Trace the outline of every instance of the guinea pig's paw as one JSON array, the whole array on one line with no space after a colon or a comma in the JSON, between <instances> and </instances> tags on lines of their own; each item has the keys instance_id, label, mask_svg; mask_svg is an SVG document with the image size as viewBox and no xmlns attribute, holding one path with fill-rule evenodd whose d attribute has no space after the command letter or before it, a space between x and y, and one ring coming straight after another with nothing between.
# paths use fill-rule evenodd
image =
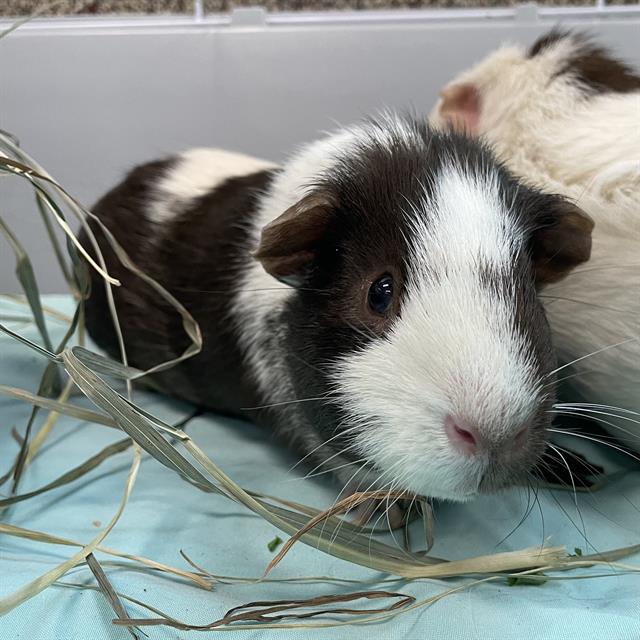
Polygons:
<instances>
[{"instance_id":1,"label":"guinea pig's paw","mask_svg":"<svg viewBox=\"0 0 640 640\"><path fill-rule=\"evenodd\" d=\"M558 451L555 447L548 447L541 462L534 471L535 476L544 483L571 488L575 487L586 488L592 487L598 482L599 478L605 471L602 467L591 462L584 456L563 447L562 451Z\"/></svg>"},{"instance_id":2,"label":"guinea pig's paw","mask_svg":"<svg viewBox=\"0 0 640 640\"><path fill-rule=\"evenodd\" d=\"M404 526L412 519L411 500L394 498L392 499L368 499L352 509L347 513L357 525L362 526L368 525L376 529L385 530L392 530L400 528Z\"/></svg>"}]
</instances>

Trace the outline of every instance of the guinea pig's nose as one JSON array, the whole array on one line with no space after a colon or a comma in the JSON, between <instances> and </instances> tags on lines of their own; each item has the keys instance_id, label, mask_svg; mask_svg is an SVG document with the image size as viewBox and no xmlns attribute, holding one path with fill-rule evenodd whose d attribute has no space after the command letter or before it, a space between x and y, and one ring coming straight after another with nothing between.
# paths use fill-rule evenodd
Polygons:
<instances>
[{"instance_id":1,"label":"guinea pig's nose","mask_svg":"<svg viewBox=\"0 0 640 640\"><path fill-rule=\"evenodd\" d=\"M514 435L505 437L501 437L499 442L492 442L491 438L484 438L478 428L461 418L450 416L445 419L445 431L453 447L460 452L467 455L473 455L492 445L499 444L502 450L506 453L514 453L523 448L527 440L529 431L529 427L525 426Z\"/></svg>"},{"instance_id":2,"label":"guinea pig's nose","mask_svg":"<svg viewBox=\"0 0 640 640\"><path fill-rule=\"evenodd\" d=\"M476 453L480 439L478 430L467 422L458 418L452 416L448 416L445 420L445 431L454 448L463 453L469 455Z\"/></svg>"}]
</instances>

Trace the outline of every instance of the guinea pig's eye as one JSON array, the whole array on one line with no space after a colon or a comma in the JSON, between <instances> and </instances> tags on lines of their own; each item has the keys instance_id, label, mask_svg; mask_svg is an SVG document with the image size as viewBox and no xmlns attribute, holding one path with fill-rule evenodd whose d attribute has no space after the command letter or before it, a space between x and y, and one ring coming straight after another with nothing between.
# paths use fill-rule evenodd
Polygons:
<instances>
[{"instance_id":1,"label":"guinea pig's eye","mask_svg":"<svg viewBox=\"0 0 640 640\"><path fill-rule=\"evenodd\" d=\"M394 288L393 277L389 274L385 274L371 284L368 293L368 305L371 311L378 314L385 314L389 309L393 301Z\"/></svg>"}]
</instances>

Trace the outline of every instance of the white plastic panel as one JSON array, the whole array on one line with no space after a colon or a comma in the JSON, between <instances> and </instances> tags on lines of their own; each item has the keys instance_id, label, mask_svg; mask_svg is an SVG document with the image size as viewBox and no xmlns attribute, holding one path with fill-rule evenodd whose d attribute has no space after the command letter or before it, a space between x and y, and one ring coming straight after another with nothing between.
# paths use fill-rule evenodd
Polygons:
<instances>
[{"instance_id":1,"label":"white plastic panel","mask_svg":"<svg viewBox=\"0 0 640 640\"><path fill-rule=\"evenodd\" d=\"M285 15L267 17L260 12L238 12L231 24L227 16L194 23L191 19L73 20L35 22L0 40L0 127L18 136L24 149L38 159L70 192L89 205L133 164L191 146L219 146L280 160L297 145L340 123L346 123L383 107L410 108L420 113L429 111L441 86L459 71L506 41L528 43L555 24L588 29L632 64L640 65L640 13L636 8L616 13L541 11L525 6L518 10L439 12L379 12L369 18L367 14ZM64 291L32 200L15 179L0 179L0 210L31 253L44 292ZM11 252L0 243L0 292L16 291Z\"/></svg>"}]
</instances>

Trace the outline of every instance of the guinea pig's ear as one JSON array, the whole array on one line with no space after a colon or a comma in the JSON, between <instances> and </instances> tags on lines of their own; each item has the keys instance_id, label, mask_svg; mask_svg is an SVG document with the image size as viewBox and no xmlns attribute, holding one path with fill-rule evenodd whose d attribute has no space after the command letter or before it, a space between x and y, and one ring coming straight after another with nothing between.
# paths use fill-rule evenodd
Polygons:
<instances>
[{"instance_id":1,"label":"guinea pig's ear","mask_svg":"<svg viewBox=\"0 0 640 640\"><path fill-rule=\"evenodd\" d=\"M546 212L543 221L534 233L532 249L532 255L535 265L536 283L540 285L555 282L565 277L574 268L580 264L589 260L591 252L591 234L594 224L591 217L574 204L561 198L554 197L551 212Z\"/></svg>"},{"instance_id":2,"label":"guinea pig's ear","mask_svg":"<svg viewBox=\"0 0 640 640\"><path fill-rule=\"evenodd\" d=\"M317 245L324 235L328 223L335 209L333 198L327 193L316 191L306 196L263 228L259 245L254 257L259 260L266 271L283 282L292 286L301 286L307 270L314 258Z\"/></svg>"},{"instance_id":3,"label":"guinea pig's ear","mask_svg":"<svg viewBox=\"0 0 640 640\"><path fill-rule=\"evenodd\" d=\"M440 118L457 132L475 136L479 136L479 125L481 105L480 94L476 86L471 83L455 83L447 86L440 92L441 99L439 109Z\"/></svg>"}]
</instances>

